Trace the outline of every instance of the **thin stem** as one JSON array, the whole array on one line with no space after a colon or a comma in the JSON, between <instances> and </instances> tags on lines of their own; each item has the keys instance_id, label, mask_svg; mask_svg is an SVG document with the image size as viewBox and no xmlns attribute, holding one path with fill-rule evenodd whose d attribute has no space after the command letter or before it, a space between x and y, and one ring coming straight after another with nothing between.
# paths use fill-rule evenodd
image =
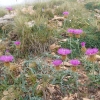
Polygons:
<instances>
[{"instance_id":1,"label":"thin stem","mask_svg":"<svg viewBox=\"0 0 100 100\"><path fill-rule=\"evenodd\" d=\"M95 68L94 63L93 61L93 66L92 71L93 77L95 74Z\"/></svg>"},{"instance_id":2,"label":"thin stem","mask_svg":"<svg viewBox=\"0 0 100 100\"><path fill-rule=\"evenodd\" d=\"M72 50L71 45L72 45L71 42L72 40L70 36L70 50ZM71 52L71 54L71 60L73 57Z\"/></svg>"},{"instance_id":3,"label":"thin stem","mask_svg":"<svg viewBox=\"0 0 100 100\"><path fill-rule=\"evenodd\" d=\"M77 39L77 44L79 52L80 55L80 53L79 43L79 39Z\"/></svg>"}]
</instances>

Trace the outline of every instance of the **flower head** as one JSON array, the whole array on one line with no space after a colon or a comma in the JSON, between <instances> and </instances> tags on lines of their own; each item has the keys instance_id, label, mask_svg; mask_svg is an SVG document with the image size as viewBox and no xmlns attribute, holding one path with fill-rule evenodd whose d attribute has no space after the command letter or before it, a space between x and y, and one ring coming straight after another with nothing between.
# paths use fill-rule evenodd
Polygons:
<instances>
[{"instance_id":1,"label":"flower head","mask_svg":"<svg viewBox=\"0 0 100 100\"><path fill-rule=\"evenodd\" d=\"M14 57L11 55L3 55L0 57L0 61L5 62L9 62L13 61Z\"/></svg>"},{"instance_id":2,"label":"flower head","mask_svg":"<svg viewBox=\"0 0 100 100\"><path fill-rule=\"evenodd\" d=\"M98 53L98 49L96 48L88 48L85 53L85 54L91 56L89 55L94 55Z\"/></svg>"},{"instance_id":3,"label":"flower head","mask_svg":"<svg viewBox=\"0 0 100 100\"><path fill-rule=\"evenodd\" d=\"M70 33L74 33L74 29L68 29L67 32Z\"/></svg>"},{"instance_id":4,"label":"flower head","mask_svg":"<svg viewBox=\"0 0 100 100\"><path fill-rule=\"evenodd\" d=\"M62 15L68 15L70 13L66 11L62 13L64 14Z\"/></svg>"},{"instance_id":5,"label":"flower head","mask_svg":"<svg viewBox=\"0 0 100 100\"><path fill-rule=\"evenodd\" d=\"M74 34L80 34L84 31L83 30L79 29L74 29Z\"/></svg>"},{"instance_id":6,"label":"flower head","mask_svg":"<svg viewBox=\"0 0 100 100\"><path fill-rule=\"evenodd\" d=\"M62 62L62 60L58 60L60 59L56 60L55 60L52 62L54 66L59 66Z\"/></svg>"},{"instance_id":7,"label":"flower head","mask_svg":"<svg viewBox=\"0 0 100 100\"><path fill-rule=\"evenodd\" d=\"M70 64L73 64L71 65L76 66L80 64L80 61L77 59L72 59L71 61L70 59Z\"/></svg>"},{"instance_id":8,"label":"flower head","mask_svg":"<svg viewBox=\"0 0 100 100\"><path fill-rule=\"evenodd\" d=\"M18 46L19 45L22 43L19 41L15 41L14 44Z\"/></svg>"},{"instance_id":9,"label":"flower head","mask_svg":"<svg viewBox=\"0 0 100 100\"><path fill-rule=\"evenodd\" d=\"M85 46L86 42L81 42L81 46Z\"/></svg>"},{"instance_id":10,"label":"flower head","mask_svg":"<svg viewBox=\"0 0 100 100\"><path fill-rule=\"evenodd\" d=\"M58 52L57 50L58 54L62 55L66 55L71 53L71 50L64 48L60 48L59 50L58 48Z\"/></svg>"},{"instance_id":11,"label":"flower head","mask_svg":"<svg viewBox=\"0 0 100 100\"><path fill-rule=\"evenodd\" d=\"M7 7L5 8L9 11L12 11L14 9L11 7Z\"/></svg>"}]
</instances>

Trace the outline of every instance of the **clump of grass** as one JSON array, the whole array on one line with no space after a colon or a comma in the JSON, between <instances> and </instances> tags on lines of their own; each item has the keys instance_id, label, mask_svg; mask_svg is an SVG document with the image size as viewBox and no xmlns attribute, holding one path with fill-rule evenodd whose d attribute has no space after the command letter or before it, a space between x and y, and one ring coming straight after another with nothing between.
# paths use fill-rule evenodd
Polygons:
<instances>
[{"instance_id":1,"label":"clump of grass","mask_svg":"<svg viewBox=\"0 0 100 100\"><path fill-rule=\"evenodd\" d=\"M5 8L0 8L0 17L3 17L6 13L7 12L3 9Z\"/></svg>"},{"instance_id":2,"label":"clump of grass","mask_svg":"<svg viewBox=\"0 0 100 100\"><path fill-rule=\"evenodd\" d=\"M54 17L53 13L51 9L47 9L44 13L44 17L45 16L49 19L50 19Z\"/></svg>"},{"instance_id":3,"label":"clump of grass","mask_svg":"<svg viewBox=\"0 0 100 100\"><path fill-rule=\"evenodd\" d=\"M22 51L24 50L26 52L34 51L32 52L37 53L41 53L45 51L46 50L48 50L48 46L52 43L53 43L52 39L53 35L54 37L55 29L52 29L48 27L46 23L47 19L42 16L41 15L41 18L39 14L37 18L34 18L34 25L31 27L30 27L24 23L26 22L26 23L30 21L31 20L33 19L31 18L27 16L28 17L21 15L18 17L16 17L15 22L14 28L17 33L18 33L18 37L19 37L21 41L21 45Z\"/></svg>"},{"instance_id":4,"label":"clump of grass","mask_svg":"<svg viewBox=\"0 0 100 100\"><path fill-rule=\"evenodd\" d=\"M80 4L80 5L76 2L72 1L74 2L65 1L61 1L61 2L58 0L57 1L53 1L49 2L50 4L51 5L47 5L47 3L35 3L37 4L33 5L33 9L35 12L34 14L30 16L31 15L27 14L19 13L18 17L15 18L14 30L18 33L18 37L20 37L22 43L22 47L21 47L23 50L29 52L27 51L41 52L41 53L48 49L48 47L51 43L52 39L51 37L53 37L55 33L56 32L60 31L63 27L64 33L67 28L77 28L85 30L86 33L92 26L94 28L96 24L92 17L91 18L91 13L87 11L84 7L84 4ZM54 14L55 14L56 15L62 16L63 11L66 11L71 12L66 20L64 20L62 28L52 28L48 27L48 20L54 17ZM32 21L33 19L35 23L34 24L31 28L25 25L25 21L26 22ZM55 5L57 7L54 9ZM73 5L73 9L71 6ZM53 11L54 13L53 15Z\"/></svg>"},{"instance_id":5,"label":"clump of grass","mask_svg":"<svg viewBox=\"0 0 100 100\"><path fill-rule=\"evenodd\" d=\"M85 4L85 7L90 10L99 9L100 9L100 2L99 1L97 2L89 2Z\"/></svg>"},{"instance_id":6,"label":"clump of grass","mask_svg":"<svg viewBox=\"0 0 100 100\"><path fill-rule=\"evenodd\" d=\"M38 9L47 9L48 7L46 2L41 2L43 3L37 3L33 4L33 9L37 10Z\"/></svg>"}]
</instances>

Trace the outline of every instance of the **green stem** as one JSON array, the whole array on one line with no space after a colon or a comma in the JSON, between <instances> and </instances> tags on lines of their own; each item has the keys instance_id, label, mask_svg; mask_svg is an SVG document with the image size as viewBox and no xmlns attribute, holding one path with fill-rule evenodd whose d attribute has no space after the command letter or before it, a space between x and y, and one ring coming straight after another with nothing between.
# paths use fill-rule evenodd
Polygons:
<instances>
[{"instance_id":1,"label":"green stem","mask_svg":"<svg viewBox=\"0 0 100 100\"><path fill-rule=\"evenodd\" d=\"M93 66L92 71L93 77L95 74L95 68L94 63L93 61Z\"/></svg>"},{"instance_id":2,"label":"green stem","mask_svg":"<svg viewBox=\"0 0 100 100\"><path fill-rule=\"evenodd\" d=\"M79 52L80 55L80 53L79 43L79 39L77 39L77 44Z\"/></svg>"},{"instance_id":3,"label":"green stem","mask_svg":"<svg viewBox=\"0 0 100 100\"><path fill-rule=\"evenodd\" d=\"M72 50L71 45L72 45L71 42L72 40L70 36L70 42L69 40L70 44L70 50ZM71 54L71 60L73 57L72 52Z\"/></svg>"}]
</instances>

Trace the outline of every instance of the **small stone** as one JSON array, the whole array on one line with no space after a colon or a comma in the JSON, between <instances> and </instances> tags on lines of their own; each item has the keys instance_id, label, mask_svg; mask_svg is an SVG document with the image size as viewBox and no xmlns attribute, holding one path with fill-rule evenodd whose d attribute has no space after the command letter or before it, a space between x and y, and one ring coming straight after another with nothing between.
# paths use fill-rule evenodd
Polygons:
<instances>
[{"instance_id":1,"label":"small stone","mask_svg":"<svg viewBox=\"0 0 100 100\"><path fill-rule=\"evenodd\" d=\"M92 99L84 98L82 99L85 100L90 100Z\"/></svg>"},{"instance_id":2,"label":"small stone","mask_svg":"<svg viewBox=\"0 0 100 100\"><path fill-rule=\"evenodd\" d=\"M52 21L56 20L60 21L64 21L64 17L60 17L55 15L53 19L52 20Z\"/></svg>"},{"instance_id":3,"label":"small stone","mask_svg":"<svg viewBox=\"0 0 100 100\"><path fill-rule=\"evenodd\" d=\"M8 98L9 97L5 96L0 100L7 100Z\"/></svg>"},{"instance_id":4,"label":"small stone","mask_svg":"<svg viewBox=\"0 0 100 100\"><path fill-rule=\"evenodd\" d=\"M62 39L61 42L66 42L68 40L66 39Z\"/></svg>"},{"instance_id":5,"label":"small stone","mask_svg":"<svg viewBox=\"0 0 100 100\"><path fill-rule=\"evenodd\" d=\"M60 48L60 45L56 45L55 43L51 45L50 46L50 50L53 50L57 48Z\"/></svg>"},{"instance_id":6,"label":"small stone","mask_svg":"<svg viewBox=\"0 0 100 100\"><path fill-rule=\"evenodd\" d=\"M55 91L54 87L49 87L51 86L47 87L50 93L53 94Z\"/></svg>"},{"instance_id":7,"label":"small stone","mask_svg":"<svg viewBox=\"0 0 100 100\"><path fill-rule=\"evenodd\" d=\"M4 91L3 94L4 95L8 95L9 94L8 91Z\"/></svg>"},{"instance_id":8,"label":"small stone","mask_svg":"<svg viewBox=\"0 0 100 100\"><path fill-rule=\"evenodd\" d=\"M51 55L55 56L56 55L55 52L52 52Z\"/></svg>"},{"instance_id":9,"label":"small stone","mask_svg":"<svg viewBox=\"0 0 100 100\"><path fill-rule=\"evenodd\" d=\"M100 61L100 55L96 55L96 60L99 61Z\"/></svg>"},{"instance_id":10,"label":"small stone","mask_svg":"<svg viewBox=\"0 0 100 100\"><path fill-rule=\"evenodd\" d=\"M95 9L95 12L100 13L100 10L99 9Z\"/></svg>"},{"instance_id":11,"label":"small stone","mask_svg":"<svg viewBox=\"0 0 100 100\"><path fill-rule=\"evenodd\" d=\"M60 21L58 21L58 26L61 27L62 26L62 22Z\"/></svg>"},{"instance_id":12,"label":"small stone","mask_svg":"<svg viewBox=\"0 0 100 100\"><path fill-rule=\"evenodd\" d=\"M61 100L69 100L68 97L65 97Z\"/></svg>"},{"instance_id":13,"label":"small stone","mask_svg":"<svg viewBox=\"0 0 100 100\"><path fill-rule=\"evenodd\" d=\"M64 62L64 63L61 64L68 67L72 66L71 65L69 62Z\"/></svg>"}]
</instances>

